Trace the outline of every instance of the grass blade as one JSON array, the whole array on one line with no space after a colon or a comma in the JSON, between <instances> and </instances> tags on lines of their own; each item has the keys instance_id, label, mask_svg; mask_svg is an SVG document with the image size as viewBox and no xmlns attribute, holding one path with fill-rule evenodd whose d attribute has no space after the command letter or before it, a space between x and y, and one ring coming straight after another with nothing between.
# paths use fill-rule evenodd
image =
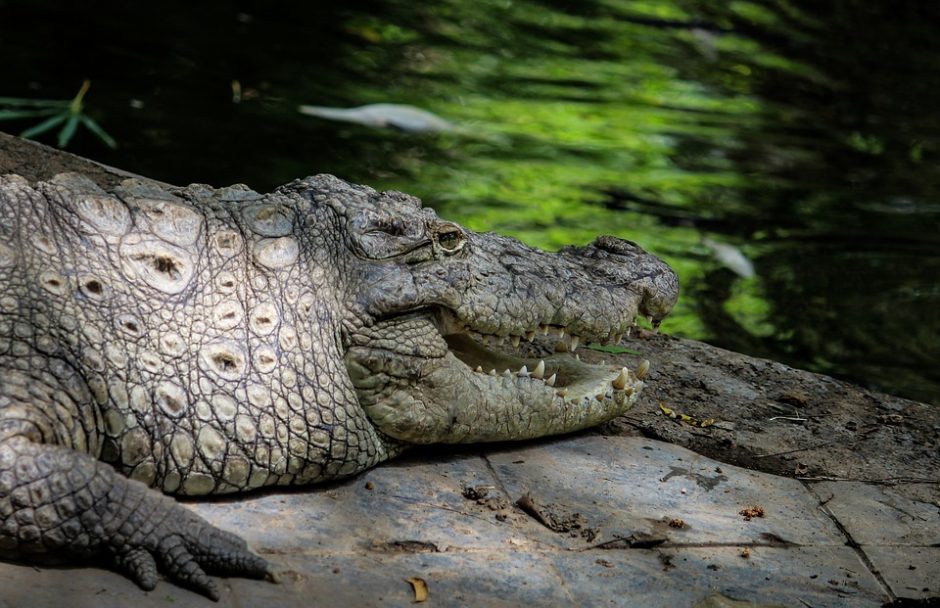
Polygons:
<instances>
[{"instance_id":1,"label":"grass blade","mask_svg":"<svg viewBox=\"0 0 940 608\"><path fill-rule=\"evenodd\" d=\"M0 105L9 106L41 107L60 108L69 107L70 101L66 100L49 100L7 97L0 97Z\"/></svg>"},{"instance_id":2,"label":"grass blade","mask_svg":"<svg viewBox=\"0 0 940 608\"><path fill-rule=\"evenodd\" d=\"M31 138L46 132L50 130L65 121L69 117L70 113L68 112L63 112L52 117L20 133L20 137L25 138Z\"/></svg>"},{"instance_id":3,"label":"grass blade","mask_svg":"<svg viewBox=\"0 0 940 608\"><path fill-rule=\"evenodd\" d=\"M91 118L83 114L80 117L81 122L105 144L112 149L116 149L118 146L116 141L95 121Z\"/></svg>"},{"instance_id":4,"label":"grass blade","mask_svg":"<svg viewBox=\"0 0 940 608\"><path fill-rule=\"evenodd\" d=\"M65 125L59 133L57 145L61 148L65 148L75 133L79 124L80 116L79 114L71 113Z\"/></svg>"},{"instance_id":5,"label":"grass blade","mask_svg":"<svg viewBox=\"0 0 940 608\"><path fill-rule=\"evenodd\" d=\"M50 109L36 110L24 110L0 109L0 120L9 120L30 117L47 116L61 112L56 108L48 108Z\"/></svg>"}]
</instances>

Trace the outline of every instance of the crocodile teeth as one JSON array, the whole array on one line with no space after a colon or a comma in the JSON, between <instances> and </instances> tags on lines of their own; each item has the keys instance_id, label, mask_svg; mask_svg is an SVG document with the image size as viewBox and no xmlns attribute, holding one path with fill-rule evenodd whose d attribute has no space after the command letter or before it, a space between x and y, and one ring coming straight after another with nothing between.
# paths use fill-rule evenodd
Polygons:
<instances>
[{"instance_id":1,"label":"crocodile teeth","mask_svg":"<svg viewBox=\"0 0 940 608\"><path fill-rule=\"evenodd\" d=\"M570 339L569 348L569 350L573 352L574 351L578 348L580 342L580 338L577 336L572 335Z\"/></svg>"},{"instance_id":2,"label":"crocodile teeth","mask_svg":"<svg viewBox=\"0 0 940 608\"><path fill-rule=\"evenodd\" d=\"M612 381L613 387L618 390L623 390L626 386L628 379L628 372L626 368L622 368L620 373L617 378Z\"/></svg>"},{"instance_id":3,"label":"crocodile teeth","mask_svg":"<svg viewBox=\"0 0 940 608\"><path fill-rule=\"evenodd\" d=\"M560 397L565 397L567 393L568 389L565 387L563 387L556 390L556 395Z\"/></svg>"},{"instance_id":4,"label":"crocodile teeth","mask_svg":"<svg viewBox=\"0 0 940 608\"><path fill-rule=\"evenodd\" d=\"M530 331L525 334L525 336L526 340L530 342L534 340L536 331Z\"/></svg>"},{"instance_id":5,"label":"crocodile teeth","mask_svg":"<svg viewBox=\"0 0 940 608\"><path fill-rule=\"evenodd\" d=\"M492 376L496 376L497 374L495 368L489 371L489 375Z\"/></svg>"},{"instance_id":6,"label":"crocodile teeth","mask_svg":"<svg viewBox=\"0 0 940 608\"><path fill-rule=\"evenodd\" d=\"M548 335L549 331L549 326L547 325L541 325L540 328L542 335Z\"/></svg>"},{"instance_id":7,"label":"crocodile teeth","mask_svg":"<svg viewBox=\"0 0 940 608\"><path fill-rule=\"evenodd\" d=\"M521 337L514 334L511 338L511 342L513 346L513 347L517 347L520 345Z\"/></svg>"},{"instance_id":8,"label":"crocodile teeth","mask_svg":"<svg viewBox=\"0 0 940 608\"><path fill-rule=\"evenodd\" d=\"M502 376L506 378L510 378L513 376L512 372L508 369L507 369L503 372Z\"/></svg>"},{"instance_id":9,"label":"crocodile teeth","mask_svg":"<svg viewBox=\"0 0 940 608\"><path fill-rule=\"evenodd\" d=\"M639 379L644 378L647 374L649 370L650 364L649 360L644 359L641 363L637 369L635 376Z\"/></svg>"},{"instance_id":10,"label":"crocodile teeth","mask_svg":"<svg viewBox=\"0 0 940 608\"><path fill-rule=\"evenodd\" d=\"M618 344L622 341L623 337L623 333L616 333L618 334L614 334L614 344Z\"/></svg>"},{"instance_id":11,"label":"crocodile teeth","mask_svg":"<svg viewBox=\"0 0 940 608\"><path fill-rule=\"evenodd\" d=\"M538 364L532 372L532 376L538 379L542 379L544 377L545 367L544 361L540 360Z\"/></svg>"},{"instance_id":12,"label":"crocodile teeth","mask_svg":"<svg viewBox=\"0 0 940 608\"><path fill-rule=\"evenodd\" d=\"M529 372L527 368L528 367L524 365L519 369L518 374L521 377L527 377L529 376Z\"/></svg>"},{"instance_id":13,"label":"crocodile teeth","mask_svg":"<svg viewBox=\"0 0 940 608\"><path fill-rule=\"evenodd\" d=\"M556 379L556 374L552 374L549 378L545 380L545 383L549 386L554 386ZM567 389L562 389L565 390Z\"/></svg>"},{"instance_id":14,"label":"crocodile teeth","mask_svg":"<svg viewBox=\"0 0 940 608\"><path fill-rule=\"evenodd\" d=\"M599 401L603 401L605 397L603 394L596 394L595 397L595 399Z\"/></svg>"},{"instance_id":15,"label":"crocodile teeth","mask_svg":"<svg viewBox=\"0 0 940 608\"><path fill-rule=\"evenodd\" d=\"M575 359L578 361L580 361L580 356L577 354L575 354Z\"/></svg>"},{"instance_id":16,"label":"crocodile teeth","mask_svg":"<svg viewBox=\"0 0 940 608\"><path fill-rule=\"evenodd\" d=\"M484 372L483 371L482 366L480 366L478 365L475 369L474 371L480 373Z\"/></svg>"}]
</instances>

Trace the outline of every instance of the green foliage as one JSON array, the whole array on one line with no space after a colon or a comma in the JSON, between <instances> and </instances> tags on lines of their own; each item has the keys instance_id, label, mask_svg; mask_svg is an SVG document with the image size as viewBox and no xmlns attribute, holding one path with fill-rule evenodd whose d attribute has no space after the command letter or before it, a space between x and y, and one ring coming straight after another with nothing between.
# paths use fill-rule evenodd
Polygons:
<instances>
[{"instance_id":1,"label":"green foliage","mask_svg":"<svg viewBox=\"0 0 940 608\"><path fill-rule=\"evenodd\" d=\"M79 126L83 125L108 147L113 149L117 147L116 141L93 119L84 112L84 97L90 86L90 81L85 80L76 96L71 100L41 100L24 98L0 97L0 120L12 120L36 117L46 117L44 120L21 132L20 136L24 138L34 138L63 125L58 133L57 142L58 147L65 148L74 136Z\"/></svg>"},{"instance_id":2,"label":"green foliage","mask_svg":"<svg viewBox=\"0 0 940 608\"><path fill-rule=\"evenodd\" d=\"M603 345L596 343L592 343L585 346L586 348L600 352L615 354L622 354L639 355L642 354L638 351L617 345Z\"/></svg>"}]
</instances>

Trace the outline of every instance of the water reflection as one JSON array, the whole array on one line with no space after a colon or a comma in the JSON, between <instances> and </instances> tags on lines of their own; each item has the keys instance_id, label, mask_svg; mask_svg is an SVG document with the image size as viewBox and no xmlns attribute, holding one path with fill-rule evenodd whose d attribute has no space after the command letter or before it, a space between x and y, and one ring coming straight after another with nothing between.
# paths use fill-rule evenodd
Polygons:
<instances>
[{"instance_id":1,"label":"water reflection","mask_svg":"<svg viewBox=\"0 0 940 608\"><path fill-rule=\"evenodd\" d=\"M715 3L702 0L543 2L510 0L344 3L342 8L201 3L200 14L166 16L146 6L116 4L90 15L75 7L8 1L0 7L0 39L9 62L4 94L67 97L86 75L95 82L89 109L123 146L113 154L85 138L75 152L167 181L245 182L266 189L303 174L325 171L381 187L395 187L420 195L446 215L477 229L500 230L549 249L605 232L639 241L671 262L681 274L686 295L666 331L773 358L900 394L940 402L940 314L940 267L938 179L938 5L910 0L848 0L835 4L803 0ZM427 110L458 126L454 133L414 134L318 119L296 113L297 105L352 107L377 103L407 104ZM729 270L702 238L737 248L753 265L757 275L749 279ZM146 32L126 24L152 23Z\"/></svg>"}]
</instances>

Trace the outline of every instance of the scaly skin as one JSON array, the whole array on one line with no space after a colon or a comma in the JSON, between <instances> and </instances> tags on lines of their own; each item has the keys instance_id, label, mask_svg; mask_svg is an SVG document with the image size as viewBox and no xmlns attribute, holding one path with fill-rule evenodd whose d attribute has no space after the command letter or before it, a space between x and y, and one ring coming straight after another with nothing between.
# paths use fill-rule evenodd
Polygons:
<instances>
[{"instance_id":1,"label":"scaly skin","mask_svg":"<svg viewBox=\"0 0 940 608\"><path fill-rule=\"evenodd\" d=\"M163 494L198 495L238 492L276 484L306 484L353 474L418 443L510 440L567 432L611 419L631 407L643 383L633 371L582 364L566 353L538 357L555 349L550 339L564 333L570 342L618 339L640 313L657 322L670 311L679 291L676 277L666 265L629 242L602 236L593 245L547 254L494 234L476 234L438 217L412 197L351 185L330 176L306 177L265 196L239 185L217 190L201 185L166 190L144 180L129 180L109 193L79 175L66 174L33 186L17 176L0 177L0 556L17 560L105 554L147 590L157 584L157 570L216 599L219 593L205 570L262 578L269 567L237 537L216 529Z\"/></svg>"}]
</instances>

